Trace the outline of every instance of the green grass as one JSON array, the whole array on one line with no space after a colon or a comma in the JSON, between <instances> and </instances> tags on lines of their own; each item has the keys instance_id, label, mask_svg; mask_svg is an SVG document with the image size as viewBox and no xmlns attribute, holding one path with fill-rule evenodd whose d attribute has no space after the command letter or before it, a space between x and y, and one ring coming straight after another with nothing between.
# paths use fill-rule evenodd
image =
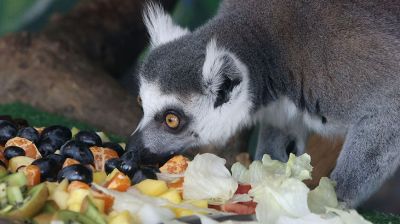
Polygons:
<instances>
[{"instance_id":1,"label":"green grass","mask_svg":"<svg viewBox=\"0 0 400 224\"><path fill-rule=\"evenodd\" d=\"M62 116L42 111L25 104L21 103L12 103L0 105L0 115L9 115L15 118L21 118L25 119L29 122L30 126L41 127L45 127L53 125L62 125L70 128L75 127L82 130L86 130L101 131L95 129L91 126L83 122L78 121L73 119L66 118ZM125 142L125 139L119 136L113 134L107 133L108 137L115 142Z\"/></svg>"},{"instance_id":2,"label":"green grass","mask_svg":"<svg viewBox=\"0 0 400 224\"><path fill-rule=\"evenodd\" d=\"M29 122L31 126L48 126L57 124L66 126L71 128L76 127L79 129L92 130L96 130L89 125L79 121L71 119L66 118L62 116L50 113L44 112L25 104L19 103L12 103L8 104L0 105L0 115L10 115L14 118L21 118L25 119ZM362 211L360 213L368 220L376 224L400 224L400 216L395 215L376 212ZM117 142L122 142L125 140L117 135L108 134L111 140Z\"/></svg>"}]
</instances>

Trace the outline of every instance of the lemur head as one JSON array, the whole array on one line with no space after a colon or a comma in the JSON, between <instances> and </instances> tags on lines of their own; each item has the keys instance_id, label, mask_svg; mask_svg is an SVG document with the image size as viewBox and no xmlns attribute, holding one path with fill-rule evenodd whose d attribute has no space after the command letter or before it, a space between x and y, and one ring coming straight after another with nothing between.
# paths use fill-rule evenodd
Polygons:
<instances>
[{"instance_id":1,"label":"lemur head","mask_svg":"<svg viewBox=\"0 0 400 224\"><path fill-rule=\"evenodd\" d=\"M223 47L222 43L218 43L217 38L211 35L208 40L174 24L170 16L165 13L159 5L149 5L145 11L144 16L145 24L149 32L151 40L150 50L139 72L140 88L140 96L144 115L136 130L132 135L128 150L144 149L154 154L172 154L187 148L207 144L223 144L239 128L249 122L252 105L249 87L248 69L234 53Z\"/></svg>"}]
</instances>

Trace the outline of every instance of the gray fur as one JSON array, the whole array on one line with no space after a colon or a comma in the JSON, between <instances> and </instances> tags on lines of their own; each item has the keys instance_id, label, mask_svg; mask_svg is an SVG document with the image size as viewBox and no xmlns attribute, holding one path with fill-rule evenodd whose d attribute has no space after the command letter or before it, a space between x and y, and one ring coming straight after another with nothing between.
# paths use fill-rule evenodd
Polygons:
<instances>
[{"instance_id":1,"label":"gray fur","mask_svg":"<svg viewBox=\"0 0 400 224\"><path fill-rule=\"evenodd\" d=\"M300 110L320 119L323 125L328 126L333 124L343 128L339 132L346 134L346 140L335 169L331 177L338 182L337 191L339 198L347 202L349 206L356 206L371 195L396 169L400 162L399 98L400 70L400 2L396 0L316 0L312 1L306 0L226 0L222 4L218 13L213 19L193 32L173 41L157 47L151 51L140 72L143 78L151 82L157 82L164 93L175 95L179 98L189 100L192 94L204 94L204 88L206 84L202 82L201 68L204 62L206 44L215 37L218 44L235 54L248 67L252 102L252 116L256 116L258 112L283 96L289 98ZM179 136L170 134L151 134L163 132L154 127L148 133L154 141L153 151L162 150L168 145L178 142L178 147L182 147L186 144L195 144L194 135L189 129ZM293 140L291 136L281 132L279 143L272 143L271 139L260 140L263 145L271 144L273 150L285 150L288 140ZM284 161L284 152L267 151ZM270 131L264 130L261 132L271 137ZM261 152L266 151L265 146L259 146ZM162 141L167 138L175 141ZM190 141L184 136L190 136Z\"/></svg>"}]
</instances>

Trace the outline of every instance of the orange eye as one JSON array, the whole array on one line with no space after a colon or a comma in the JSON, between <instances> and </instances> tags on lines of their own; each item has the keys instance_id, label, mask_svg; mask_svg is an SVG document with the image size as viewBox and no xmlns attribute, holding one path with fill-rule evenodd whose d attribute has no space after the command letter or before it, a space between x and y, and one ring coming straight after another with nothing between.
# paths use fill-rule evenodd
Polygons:
<instances>
[{"instance_id":1,"label":"orange eye","mask_svg":"<svg viewBox=\"0 0 400 224\"><path fill-rule=\"evenodd\" d=\"M180 121L179 117L176 115L172 113L168 113L165 117L165 122L168 127L172 129L175 129L179 127Z\"/></svg>"}]
</instances>

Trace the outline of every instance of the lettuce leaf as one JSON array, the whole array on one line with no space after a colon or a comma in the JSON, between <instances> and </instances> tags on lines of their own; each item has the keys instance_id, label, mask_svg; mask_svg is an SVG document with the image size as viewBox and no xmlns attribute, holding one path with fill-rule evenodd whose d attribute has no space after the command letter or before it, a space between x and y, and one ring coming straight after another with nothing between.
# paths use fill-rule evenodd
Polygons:
<instances>
[{"instance_id":1,"label":"lettuce leaf","mask_svg":"<svg viewBox=\"0 0 400 224\"><path fill-rule=\"evenodd\" d=\"M249 194L254 197L254 201L258 203L256 209L256 214L257 220L261 223L275 223L282 216L286 216L295 218L298 217L302 217L311 214L307 204L307 198L309 190L307 186L301 181L297 179L281 177L277 176L273 181L265 181L251 190Z\"/></svg>"},{"instance_id":2,"label":"lettuce leaf","mask_svg":"<svg viewBox=\"0 0 400 224\"><path fill-rule=\"evenodd\" d=\"M222 204L232 198L237 189L238 185L237 181L232 176L228 169L225 166L226 161L223 159L213 154L205 153L197 156L189 163L185 172L183 188L183 195L184 199L208 200L210 204Z\"/></svg>"},{"instance_id":3,"label":"lettuce leaf","mask_svg":"<svg viewBox=\"0 0 400 224\"><path fill-rule=\"evenodd\" d=\"M339 206L334 186L335 182L326 177L322 177L320 181L318 186L313 190L310 191L308 195L308 205L310 209L313 213L322 214L326 213L326 211L325 207L337 208Z\"/></svg>"}]
</instances>

